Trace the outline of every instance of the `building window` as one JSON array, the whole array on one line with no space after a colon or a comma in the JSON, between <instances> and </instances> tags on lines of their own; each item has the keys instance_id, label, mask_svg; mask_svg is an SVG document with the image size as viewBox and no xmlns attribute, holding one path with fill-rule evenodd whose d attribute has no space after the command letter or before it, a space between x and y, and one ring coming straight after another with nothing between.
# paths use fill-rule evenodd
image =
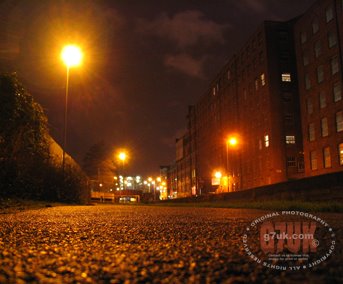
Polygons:
<instances>
[{"instance_id":1,"label":"building window","mask_svg":"<svg viewBox=\"0 0 343 284\"><path fill-rule=\"evenodd\" d=\"M308 114L312 114L313 112L313 105L312 100L313 99L309 98L307 100L307 112Z\"/></svg>"},{"instance_id":2,"label":"building window","mask_svg":"<svg viewBox=\"0 0 343 284\"><path fill-rule=\"evenodd\" d=\"M264 86L265 86L266 82L265 79L265 75L263 72L260 76L261 80L261 85Z\"/></svg>"},{"instance_id":3,"label":"building window","mask_svg":"<svg viewBox=\"0 0 343 284\"><path fill-rule=\"evenodd\" d=\"M333 76L335 74L338 73L339 69L338 57L335 57L331 59L331 70Z\"/></svg>"},{"instance_id":4,"label":"building window","mask_svg":"<svg viewBox=\"0 0 343 284\"><path fill-rule=\"evenodd\" d=\"M311 151L310 154L310 160L311 170L317 170L318 168L317 155L316 151Z\"/></svg>"},{"instance_id":5,"label":"building window","mask_svg":"<svg viewBox=\"0 0 343 284\"><path fill-rule=\"evenodd\" d=\"M337 41L336 34L332 32L329 32L328 35L328 42L329 48L330 48L334 47L337 43Z\"/></svg>"},{"instance_id":6,"label":"building window","mask_svg":"<svg viewBox=\"0 0 343 284\"><path fill-rule=\"evenodd\" d=\"M324 118L322 118L321 121L321 133L322 137L324 137L328 136L329 132L328 134L328 121L326 117Z\"/></svg>"},{"instance_id":7,"label":"building window","mask_svg":"<svg viewBox=\"0 0 343 284\"><path fill-rule=\"evenodd\" d=\"M264 144L266 148L270 146L270 144L269 135L265 135L264 138Z\"/></svg>"},{"instance_id":8,"label":"building window","mask_svg":"<svg viewBox=\"0 0 343 284\"><path fill-rule=\"evenodd\" d=\"M309 64L309 58L306 53L305 55L304 53L303 58L303 65L306 66Z\"/></svg>"},{"instance_id":9,"label":"building window","mask_svg":"<svg viewBox=\"0 0 343 284\"><path fill-rule=\"evenodd\" d=\"M306 32L301 32L300 37L302 45L303 44L307 41L307 36Z\"/></svg>"},{"instance_id":10,"label":"building window","mask_svg":"<svg viewBox=\"0 0 343 284\"><path fill-rule=\"evenodd\" d=\"M321 42L319 41L315 43L314 49L315 53L315 57L318 58L321 54Z\"/></svg>"},{"instance_id":11,"label":"building window","mask_svg":"<svg viewBox=\"0 0 343 284\"><path fill-rule=\"evenodd\" d=\"M294 115L292 114L285 114L284 118L286 126L287 125L294 125Z\"/></svg>"},{"instance_id":12,"label":"building window","mask_svg":"<svg viewBox=\"0 0 343 284\"><path fill-rule=\"evenodd\" d=\"M341 84L338 82L334 84L333 89L334 102L337 102L341 100L342 99L341 90Z\"/></svg>"},{"instance_id":13,"label":"building window","mask_svg":"<svg viewBox=\"0 0 343 284\"><path fill-rule=\"evenodd\" d=\"M309 137L309 141L315 141L315 127L314 123L310 123L309 126L308 131Z\"/></svg>"},{"instance_id":14,"label":"building window","mask_svg":"<svg viewBox=\"0 0 343 284\"><path fill-rule=\"evenodd\" d=\"M330 168L331 166L331 156L330 149L329 147L325 147L323 150L323 156L324 168Z\"/></svg>"},{"instance_id":15,"label":"building window","mask_svg":"<svg viewBox=\"0 0 343 284\"><path fill-rule=\"evenodd\" d=\"M326 107L327 103L326 105L326 97L325 93L321 92L319 95L319 101L320 107L321 109Z\"/></svg>"},{"instance_id":16,"label":"building window","mask_svg":"<svg viewBox=\"0 0 343 284\"><path fill-rule=\"evenodd\" d=\"M297 167L296 158L294 157L287 157L287 167Z\"/></svg>"},{"instance_id":17,"label":"building window","mask_svg":"<svg viewBox=\"0 0 343 284\"><path fill-rule=\"evenodd\" d=\"M296 143L295 138L295 136L286 136L286 140L285 138L286 144L295 144Z\"/></svg>"},{"instance_id":18,"label":"building window","mask_svg":"<svg viewBox=\"0 0 343 284\"><path fill-rule=\"evenodd\" d=\"M282 73L281 78L283 83L284 82L291 82L291 74L289 73Z\"/></svg>"},{"instance_id":19,"label":"building window","mask_svg":"<svg viewBox=\"0 0 343 284\"><path fill-rule=\"evenodd\" d=\"M336 128L337 132L339 132L343 131L343 111L340 111L336 113Z\"/></svg>"},{"instance_id":20,"label":"building window","mask_svg":"<svg viewBox=\"0 0 343 284\"><path fill-rule=\"evenodd\" d=\"M259 150L262 150L262 145L263 147L262 141L263 140L259 139Z\"/></svg>"},{"instance_id":21,"label":"building window","mask_svg":"<svg viewBox=\"0 0 343 284\"><path fill-rule=\"evenodd\" d=\"M317 82L320 83L324 80L324 70L323 66L319 66L317 69Z\"/></svg>"},{"instance_id":22,"label":"building window","mask_svg":"<svg viewBox=\"0 0 343 284\"><path fill-rule=\"evenodd\" d=\"M339 162L339 163L342 167L343 163L343 143L340 143L338 146Z\"/></svg>"},{"instance_id":23,"label":"building window","mask_svg":"<svg viewBox=\"0 0 343 284\"><path fill-rule=\"evenodd\" d=\"M333 18L333 8L334 7L330 6L326 9L326 22L328 22L332 20Z\"/></svg>"},{"instance_id":24,"label":"building window","mask_svg":"<svg viewBox=\"0 0 343 284\"><path fill-rule=\"evenodd\" d=\"M230 80L231 78L231 72L229 69L227 72L227 79Z\"/></svg>"},{"instance_id":25,"label":"building window","mask_svg":"<svg viewBox=\"0 0 343 284\"><path fill-rule=\"evenodd\" d=\"M318 21L316 20L312 22L312 30L313 34L317 33L319 29Z\"/></svg>"},{"instance_id":26,"label":"building window","mask_svg":"<svg viewBox=\"0 0 343 284\"><path fill-rule=\"evenodd\" d=\"M311 88L311 82L308 74L305 74L305 89L308 90Z\"/></svg>"},{"instance_id":27,"label":"building window","mask_svg":"<svg viewBox=\"0 0 343 284\"><path fill-rule=\"evenodd\" d=\"M255 90L258 90L259 84L258 85L258 80L259 79L255 78Z\"/></svg>"}]
</instances>

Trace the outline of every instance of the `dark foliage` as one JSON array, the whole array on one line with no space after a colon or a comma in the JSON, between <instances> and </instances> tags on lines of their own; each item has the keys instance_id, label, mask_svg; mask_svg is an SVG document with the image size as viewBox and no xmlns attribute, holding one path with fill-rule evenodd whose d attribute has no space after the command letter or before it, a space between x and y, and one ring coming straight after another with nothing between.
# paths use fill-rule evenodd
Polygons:
<instances>
[{"instance_id":1,"label":"dark foliage","mask_svg":"<svg viewBox=\"0 0 343 284\"><path fill-rule=\"evenodd\" d=\"M42 108L23 87L18 80L15 74L6 74L0 76L0 196L14 196L22 198L45 199L57 201L79 202L83 199L82 192L85 192L85 186L86 179L80 170L70 168L63 174L60 167L52 163L50 152L50 146L51 140L48 132L47 119Z\"/></svg>"}]
</instances>

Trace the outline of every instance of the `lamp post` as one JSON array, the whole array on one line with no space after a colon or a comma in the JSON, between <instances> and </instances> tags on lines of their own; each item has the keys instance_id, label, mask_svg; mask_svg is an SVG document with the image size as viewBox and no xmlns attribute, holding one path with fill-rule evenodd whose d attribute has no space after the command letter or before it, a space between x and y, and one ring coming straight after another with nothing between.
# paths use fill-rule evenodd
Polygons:
<instances>
[{"instance_id":1,"label":"lamp post","mask_svg":"<svg viewBox=\"0 0 343 284\"><path fill-rule=\"evenodd\" d=\"M118 158L121 162L122 167L123 183L123 188L125 191L125 182L124 167L125 162L127 158L127 154L123 151L121 151L120 153L119 151Z\"/></svg>"},{"instance_id":2,"label":"lamp post","mask_svg":"<svg viewBox=\"0 0 343 284\"><path fill-rule=\"evenodd\" d=\"M66 80L65 99L64 120L63 142L62 166L63 172L64 174L65 170L65 155L67 143L67 124L68 106L69 84L69 72L71 67L74 67L80 65L82 60L83 55L80 48L75 45L67 45L62 49L61 56L61 57L63 61L66 66Z\"/></svg>"},{"instance_id":3,"label":"lamp post","mask_svg":"<svg viewBox=\"0 0 343 284\"><path fill-rule=\"evenodd\" d=\"M229 172L230 171L229 166L229 149L230 147L233 148L237 147L238 143L238 138L235 136L229 136L226 141L226 170L228 177L228 189L230 189L230 183L231 185ZM233 172L232 175L233 176L234 176Z\"/></svg>"}]
</instances>

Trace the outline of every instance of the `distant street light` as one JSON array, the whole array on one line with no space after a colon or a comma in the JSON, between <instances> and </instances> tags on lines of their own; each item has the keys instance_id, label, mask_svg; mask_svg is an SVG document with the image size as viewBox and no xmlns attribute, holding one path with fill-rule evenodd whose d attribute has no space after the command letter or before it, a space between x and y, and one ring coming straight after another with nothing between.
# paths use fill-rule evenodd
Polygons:
<instances>
[{"instance_id":1,"label":"distant street light","mask_svg":"<svg viewBox=\"0 0 343 284\"><path fill-rule=\"evenodd\" d=\"M220 179L222 177L222 173L220 171L216 171L214 174L214 177L218 179Z\"/></svg>"},{"instance_id":2,"label":"distant street light","mask_svg":"<svg viewBox=\"0 0 343 284\"><path fill-rule=\"evenodd\" d=\"M231 135L233 136L229 136L226 141L226 170L228 178L228 186L230 189L230 183L231 185L229 170L230 172L229 163L229 148L237 148L238 144L239 144L239 140L237 136ZM234 176L234 173L232 173L232 176Z\"/></svg>"},{"instance_id":3,"label":"distant street light","mask_svg":"<svg viewBox=\"0 0 343 284\"><path fill-rule=\"evenodd\" d=\"M69 70L71 67L75 67L81 64L83 56L81 49L75 45L68 45L63 48L61 53L61 57L63 61L66 66L66 82L65 99L64 120L63 146L62 162L62 166L63 172L64 174L65 168L65 154L67 143L67 125L68 103L69 81Z\"/></svg>"},{"instance_id":4,"label":"distant street light","mask_svg":"<svg viewBox=\"0 0 343 284\"><path fill-rule=\"evenodd\" d=\"M125 161L126 161L128 157L126 153L127 152L121 151L118 154L118 158L121 162L122 169L123 181L123 189L125 189L125 178L124 169Z\"/></svg>"}]
</instances>

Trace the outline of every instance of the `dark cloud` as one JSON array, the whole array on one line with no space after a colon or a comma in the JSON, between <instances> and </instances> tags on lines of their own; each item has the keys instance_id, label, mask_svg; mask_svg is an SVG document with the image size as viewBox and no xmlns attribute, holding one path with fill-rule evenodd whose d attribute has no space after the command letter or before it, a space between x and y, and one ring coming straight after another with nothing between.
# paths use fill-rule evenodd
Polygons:
<instances>
[{"instance_id":1,"label":"dark cloud","mask_svg":"<svg viewBox=\"0 0 343 284\"><path fill-rule=\"evenodd\" d=\"M189 76L194 77L198 77L202 79L205 78L203 67L204 61L203 59L195 59L189 55L184 53L184 54L171 55L167 55L164 62L166 66L169 66Z\"/></svg>"},{"instance_id":2,"label":"dark cloud","mask_svg":"<svg viewBox=\"0 0 343 284\"><path fill-rule=\"evenodd\" d=\"M169 16L165 13L162 14L152 21L142 20L139 23L139 31L148 34L157 36L163 39L167 39L181 49L196 45L200 40L208 44L219 43L225 43L224 30L228 28L228 25L219 24L207 18L202 12L194 10L195 11L185 11Z\"/></svg>"}]
</instances>

